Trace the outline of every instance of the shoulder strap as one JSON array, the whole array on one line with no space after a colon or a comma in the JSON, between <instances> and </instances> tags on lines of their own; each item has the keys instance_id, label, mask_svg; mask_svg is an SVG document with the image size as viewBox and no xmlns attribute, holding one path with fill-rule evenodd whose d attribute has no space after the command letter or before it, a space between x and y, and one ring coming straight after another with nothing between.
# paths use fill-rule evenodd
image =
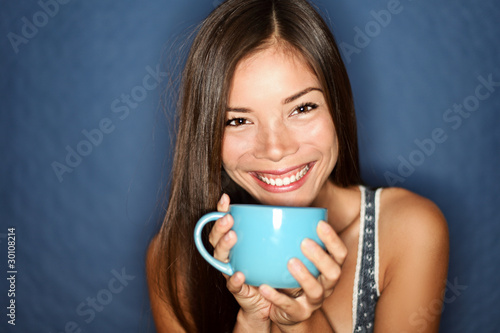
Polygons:
<instances>
[{"instance_id":1,"label":"shoulder strap","mask_svg":"<svg viewBox=\"0 0 500 333\"><path fill-rule=\"evenodd\" d=\"M360 228L359 232L357 261L353 294L353 332L372 332L375 313L375 306L379 297L378 278L378 232L377 228L380 192L380 189L375 191L361 186Z\"/></svg>"}]
</instances>

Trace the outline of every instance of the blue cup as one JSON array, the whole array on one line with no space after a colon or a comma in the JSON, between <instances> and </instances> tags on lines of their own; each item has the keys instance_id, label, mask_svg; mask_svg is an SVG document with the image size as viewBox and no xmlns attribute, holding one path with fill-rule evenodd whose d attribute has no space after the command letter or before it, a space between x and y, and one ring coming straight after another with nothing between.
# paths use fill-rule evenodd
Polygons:
<instances>
[{"instance_id":1,"label":"blue cup","mask_svg":"<svg viewBox=\"0 0 500 333\"><path fill-rule=\"evenodd\" d=\"M305 237L311 239L324 248L324 244L320 240L317 234L316 229L319 222L327 220L327 209L307 207L289 207L235 204L230 206L229 212L212 212L205 215L197 222L194 232L195 244L202 257L211 265L223 273L231 276L238 271L242 272L245 276L245 284L256 286L267 284L274 288L299 288L299 284L288 271L287 264L290 259L297 258L303 262L311 274L317 277L319 272L312 262L303 255L300 246ZM237 235L237 242L230 251L228 263L222 262L214 258L204 247L201 237L202 230L207 223L217 220L228 213L234 218L234 224L232 228Z\"/></svg>"}]
</instances>

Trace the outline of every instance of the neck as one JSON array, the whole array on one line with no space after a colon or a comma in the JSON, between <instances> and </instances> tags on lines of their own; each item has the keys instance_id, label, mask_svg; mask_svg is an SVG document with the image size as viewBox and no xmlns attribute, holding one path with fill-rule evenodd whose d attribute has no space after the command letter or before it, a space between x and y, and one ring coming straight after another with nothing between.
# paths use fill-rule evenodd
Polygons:
<instances>
[{"instance_id":1,"label":"neck","mask_svg":"<svg viewBox=\"0 0 500 333\"><path fill-rule=\"evenodd\" d=\"M328 209L328 222L333 228L339 234L348 227L359 214L360 196L359 191L357 187L342 188L334 184L331 180L327 180L319 194L312 204L313 207L322 207Z\"/></svg>"}]
</instances>

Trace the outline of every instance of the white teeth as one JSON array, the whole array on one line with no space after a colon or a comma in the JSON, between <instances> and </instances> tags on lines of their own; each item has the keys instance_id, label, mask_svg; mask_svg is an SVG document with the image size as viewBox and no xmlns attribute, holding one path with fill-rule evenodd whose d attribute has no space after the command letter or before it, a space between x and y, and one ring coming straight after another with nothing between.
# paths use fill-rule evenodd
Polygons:
<instances>
[{"instance_id":1,"label":"white teeth","mask_svg":"<svg viewBox=\"0 0 500 333\"><path fill-rule=\"evenodd\" d=\"M296 174L289 177L284 177L283 179L279 178L270 178L258 175L259 179L264 182L270 185L280 187L289 185L301 179L308 171L310 169L308 165L305 166L305 167L296 173Z\"/></svg>"}]
</instances>

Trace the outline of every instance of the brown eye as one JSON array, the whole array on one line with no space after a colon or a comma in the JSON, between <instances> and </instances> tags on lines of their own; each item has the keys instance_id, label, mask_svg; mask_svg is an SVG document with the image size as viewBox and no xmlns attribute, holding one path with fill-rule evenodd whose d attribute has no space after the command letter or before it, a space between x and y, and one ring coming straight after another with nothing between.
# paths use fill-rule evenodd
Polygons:
<instances>
[{"instance_id":1,"label":"brown eye","mask_svg":"<svg viewBox=\"0 0 500 333\"><path fill-rule=\"evenodd\" d=\"M235 127L243 125L247 123L247 120L244 118L231 118L233 119L229 119L226 123L226 126L235 126Z\"/></svg>"}]
</instances>

